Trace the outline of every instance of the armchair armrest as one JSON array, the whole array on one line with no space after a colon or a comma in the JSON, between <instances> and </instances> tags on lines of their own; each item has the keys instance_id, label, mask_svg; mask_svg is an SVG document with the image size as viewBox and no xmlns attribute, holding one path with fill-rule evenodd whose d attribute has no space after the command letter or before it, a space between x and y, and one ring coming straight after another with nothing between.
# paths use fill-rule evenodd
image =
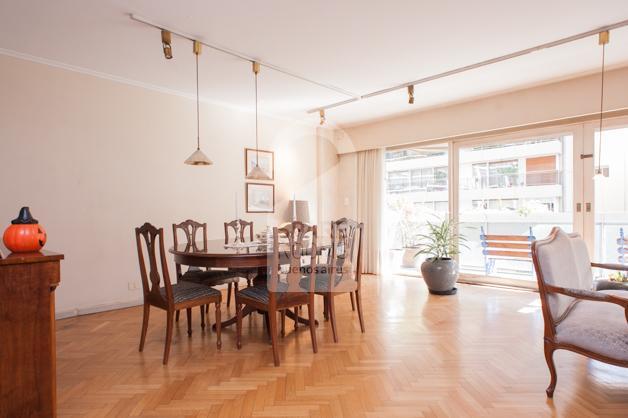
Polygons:
<instances>
[{"instance_id":1,"label":"armchair armrest","mask_svg":"<svg viewBox=\"0 0 628 418\"><path fill-rule=\"evenodd\" d=\"M598 263L592 262L590 267L600 268L610 270L623 271L627 271L628 273L628 265L617 264L611 263Z\"/></svg>"},{"instance_id":2,"label":"armchair armrest","mask_svg":"<svg viewBox=\"0 0 628 418\"><path fill-rule=\"evenodd\" d=\"M578 299L612 303L623 307L625 311L626 320L628 323L628 298L625 298L596 291L588 290L559 287L545 284L545 288L548 293L556 293L572 297Z\"/></svg>"}]
</instances>

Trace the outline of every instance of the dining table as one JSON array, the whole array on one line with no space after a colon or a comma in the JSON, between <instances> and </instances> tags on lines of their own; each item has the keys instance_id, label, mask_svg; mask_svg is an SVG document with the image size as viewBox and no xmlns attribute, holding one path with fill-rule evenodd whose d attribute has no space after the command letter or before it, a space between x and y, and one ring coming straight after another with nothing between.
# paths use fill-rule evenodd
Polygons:
<instances>
[{"instance_id":1,"label":"dining table","mask_svg":"<svg viewBox=\"0 0 628 418\"><path fill-rule=\"evenodd\" d=\"M204 242L197 242L192 245L182 243L170 248L169 252L173 254L175 263L182 265L201 268L228 269L240 270L245 269L257 269L257 274L253 280L253 285L262 285L266 283L267 274L273 255L273 246L265 243L257 242L246 242L239 245L225 244L224 240L217 239ZM286 316L299 323L309 325L309 319L297 315L287 309ZM317 243L317 253L321 255L330 249L329 243ZM242 310L242 317L247 316L257 310L249 306L245 306ZM237 320L235 316L221 323L221 328L235 324ZM312 252L311 245L305 245L302 249L303 256L309 256ZM280 243L279 251L288 251L288 245Z\"/></svg>"}]
</instances>

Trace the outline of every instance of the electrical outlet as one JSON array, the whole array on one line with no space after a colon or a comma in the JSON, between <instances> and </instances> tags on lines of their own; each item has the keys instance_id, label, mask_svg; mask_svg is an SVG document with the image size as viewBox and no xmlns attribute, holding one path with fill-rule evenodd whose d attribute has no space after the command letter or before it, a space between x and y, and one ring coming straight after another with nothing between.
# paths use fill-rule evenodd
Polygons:
<instances>
[{"instance_id":1,"label":"electrical outlet","mask_svg":"<svg viewBox=\"0 0 628 418\"><path fill-rule=\"evenodd\" d=\"M136 281L131 281L133 282L128 282L128 290L132 291L134 290L138 290L139 288L139 287Z\"/></svg>"}]
</instances>

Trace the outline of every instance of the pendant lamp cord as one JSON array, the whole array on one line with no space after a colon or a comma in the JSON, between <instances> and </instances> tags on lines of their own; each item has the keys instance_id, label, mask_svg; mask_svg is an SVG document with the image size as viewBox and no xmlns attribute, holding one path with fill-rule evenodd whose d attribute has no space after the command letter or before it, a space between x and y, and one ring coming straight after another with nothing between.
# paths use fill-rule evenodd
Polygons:
<instances>
[{"instance_id":1,"label":"pendant lamp cord","mask_svg":"<svg viewBox=\"0 0 628 418\"><path fill-rule=\"evenodd\" d=\"M259 158L258 135L258 73L259 72L255 71L255 79L254 77L255 83L255 125L256 147L256 166L259 166Z\"/></svg>"},{"instance_id":2,"label":"pendant lamp cord","mask_svg":"<svg viewBox=\"0 0 628 418\"><path fill-rule=\"evenodd\" d=\"M598 164L598 169L600 173L602 169L601 163L602 145L602 130L603 114L604 92L604 86L605 64L605 48L606 44L602 44L602 62L601 85L600 107L599 122L599 129Z\"/></svg>"},{"instance_id":3,"label":"pendant lamp cord","mask_svg":"<svg viewBox=\"0 0 628 418\"><path fill-rule=\"evenodd\" d=\"M197 126L197 150L200 150L200 123L199 100L199 85L198 62L198 53L195 54L196 58L196 104Z\"/></svg>"}]
</instances>

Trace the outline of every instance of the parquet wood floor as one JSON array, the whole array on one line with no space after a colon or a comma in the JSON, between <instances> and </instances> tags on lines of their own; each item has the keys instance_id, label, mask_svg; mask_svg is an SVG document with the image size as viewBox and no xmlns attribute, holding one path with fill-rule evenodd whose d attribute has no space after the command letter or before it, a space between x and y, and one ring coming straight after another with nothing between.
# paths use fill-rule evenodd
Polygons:
<instances>
[{"instance_id":1,"label":"parquet wood floor","mask_svg":"<svg viewBox=\"0 0 628 418\"><path fill-rule=\"evenodd\" d=\"M161 364L165 330L165 313L152 311L144 353L137 352L142 312L138 307L57 321L58 365L58 408L60 417L305 417L628 417L628 369L609 366L563 351L556 354L559 377L554 400L547 400L544 393L549 377L542 350L542 319L536 293L460 284L457 296L442 297L430 296L419 278L392 276L364 276L365 335L360 333L356 312L351 311L349 297L337 298L340 343L333 344L330 323L322 321L322 303L317 307L319 352L313 355L306 326L294 331L291 322L286 337L280 340L281 368L273 367L271 349L264 336L262 317L256 315L244 321L243 350L235 350L235 328L223 330L223 351L216 352L215 333L201 333L199 315L195 312L194 335L188 339L184 319L176 328L168 367ZM223 318L233 314L233 305L228 312L223 303Z\"/></svg>"}]
</instances>

